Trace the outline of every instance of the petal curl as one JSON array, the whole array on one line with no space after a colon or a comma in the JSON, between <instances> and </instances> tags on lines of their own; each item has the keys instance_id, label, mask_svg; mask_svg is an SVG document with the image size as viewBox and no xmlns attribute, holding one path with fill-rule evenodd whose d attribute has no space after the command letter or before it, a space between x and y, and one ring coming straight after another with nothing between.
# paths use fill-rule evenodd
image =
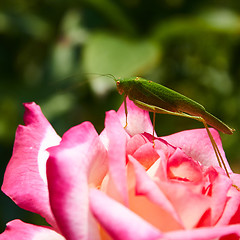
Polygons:
<instances>
[{"instance_id":1,"label":"petal curl","mask_svg":"<svg viewBox=\"0 0 240 240\"><path fill-rule=\"evenodd\" d=\"M167 144L165 141L158 138L155 142L155 146L153 149L152 136L149 135L151 134L143 133L145 134L138 134L133 136L127 143L127 155L131 155L147 169L152 166L159 157L158 152L157 154L156 149L160 148L163 149L167 149ZM149 140L150 137L150 142Z\"/></svg>"},{"instance_id":2,"label":"petal curl","mask_svg":"<svg viewBox=\"0 0 240 240\"><path fill-rule=\"evenodd\" d=\"M128 113L127 117L127 126L125 129L128 133L128 134L132 136L137 134L146 132L152 134L153 132L153 128L150 117L149 116L149 112L141 109L134 104L133 101L129 100L127 96L126 102L127 100L127 109ZM124 106L124 102L117 112L119 118L122 125L122 126L126 126L126 118Z\"/></svg>"},{"instance_id":3,"label":"petal curl","mask_svg":"<svg viewBox=\"0 0 240 240\"><path fill-rule=\"evenodd\" d=\"M112 239L121 240L136 240L134 239L143 240L152 240L159 239L162 235L160 231L138 216L123 205L114 200L110 198L102 192L95 189L90 189L90 207L93 214L98 221L108 233Z\"/></svg>"},{"instance_id":4,"label":"petal curl","mask_svg":"<svg viewBox=\"0 0 240 240\"><path fill-rule=\"evenodd\" d=\"M239 239L240 235L240 224L236 224L236 225L225 226L219 227L210 227L200 228L189 230L177 231L171 232L164 234L164 240L207 240L220 239L218 238L229 240L235 240Z\"/></svg>"},{"instance_id":5,"label":"petal curl","mask_svg":"<svg viewBox=\"0 0 240 240\"><path fill-rule=\"evenodd\" d=\"M56 232L52 229L48 227L34 225L32 224L25 223L19 220L14 220L8 223L7 222L7 226L5 230L1 235L0 233L0 240L65 240L65 238L61 235Z\"/></svg>"},{"instance_id":6,"label":"petal curl","mask_svg":"<svg viewBox=\"0 0 240 240\"><path fill-rule=\"evenodd\" d=\"M51 207L59 227L62 233L68 240L91 239L99 239L98 231L96 223L89 210L88 203L88 192L89 184L97 188L100 184L107 171L107 153L105 148L99 138L92 124L88 122L85 122L72 128L64 134L60 145L48 149L50 155L47 164L47 174L49 190L49 194Z\"/></svg>"},{"instance_id":7,"label":"petal curl","mask_svg":"<svg viewBox=\"0 0 240 240\"><path fill-rule=\"evenodd\" d=\"M236 224L240 222L240 191L238 190L233 186L232 185L227 195L228 199L228 200L224 209L224 211L221 217L217 223L217 225L222 226L220 225ZM230 177L233 181L234 184L239 187L240 185L240 175L232 173L230 176Z\"/></svg>"},{"instance_id":8,"label":"petal curl","mask_svg":"<svg viewBox=\"0 0 240 240\"><path fill-rule=\"evenodd\" d=\"M200 188L197 184L195 188L193 183L189 182L172 180L168 181L162 181L158 178L158 184L162 191L172 204L180 217L186 229L190 229L196 226L201 219L205 212L209 210L211 205L210 204L209 197L199 193L199 192L195 190ZM185 203L187 199L187 204Z\"/></svg>"},{"instance_id":9,"label":"petal curl","mask_svg":"<svg viewBox=\"0 0 240 240\"><path fill-rule=\"evenodd\" d=\"M48 193L45 168L48 155L46 148L59 144L61 138L56 133L41 111L40 107L34 103L24 103L25 108L24 121L26 126L20 125L17 130L15 140L12 157L5 172L4 179L2 187L2 191L7 195L21 208L37 213L46 218L46 220L53 226L57 225L52 215L49 204Z\"/></svg>"},{"instance_id":10,"label":"petal curl","mask_svg":"<svg viewBox=\"0 0 240 240\"><path fill-rule=\"evenodd\" d=\"M211 192L211 225L214 226L220 218L221 218L224 211L229 198L227 195L228 192L231 187L232 183L232 180L225 175L224 175L217 173L216 177L213 178L215 179L211 179L211 173L209 173L212 187ZM209 171L212 171L210 167Z\"/></svg>"},{"instance_id":11,"label":"petal curl","mask_svg":"<svg viewBox=\"0 0 240 240\"><path fill-rule=\"evenodd\" d=\"M129 161L133 166L136 177L136 181L135 190L132 195L130 199L130 203L133 203L129 206L141 216L146 218L149 222L163 231L175 230L176 229L182 229L183 225L179 216L171 203L163 193L156 183L147 174L145 170L141 164L131 156L129 156Z\"/></svg>"},{"instance_id":12,"label":"petal curl","mask_svg":"<svg viewBox=\"0 0 240 240\"><path fill-rule=\"evenodd\" d=\"M191 182L195 184L200 182L201 180L202 182L203 175L201 166L200 166L199 162L195 161L194 161L184 153L181 149L177 148L169 158L167 162L167 165L168 177L174 179L174 178L179 179L185 180Z\"/></svg>"},{"instance_id":13,"label":"petal curl","mask_svg":"<svg viewBox=\"0 0 240 240\"><path fill-rule=\"evenodd\" d=\"M176 133L168 136L162 137L164 139L169 143L176 147L178 147L182 149L188 156L197 161L198 161L205 166L219 166L218 162L208 135L206 129L202 128L203 129L198 129L188 130ZM229 172L232 172L225 155L224 150L223 151L221 140L218 131L212 128L210 128L211 133L213 136L225 163L226 166Z\"/></svg>"},{"instance_id":14,"label":"petal curl","mask_svg":"<svg viewBox=\"0 0 240 240\"><path fill-rule=\"evenodd\" d=\"M119 120L119 119L115 111L112 110L106 113L105 126L106 133L108 137L109 141L108 153L109 159L109 177L111 178L109 182L112 185L117 189L119 195L118 198L120 201L127 205L128 203L127 185L126 168L126 151L127 135Z\"/></svg>"}]
</instances>

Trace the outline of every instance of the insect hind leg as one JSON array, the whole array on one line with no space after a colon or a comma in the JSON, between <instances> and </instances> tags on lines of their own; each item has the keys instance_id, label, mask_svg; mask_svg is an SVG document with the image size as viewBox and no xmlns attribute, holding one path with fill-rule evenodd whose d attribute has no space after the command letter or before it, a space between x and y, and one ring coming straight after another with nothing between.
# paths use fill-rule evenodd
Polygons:
<instances>
[{"instance_id":1,"label":"insect hind leg","mask_svg":"<svg viewBox=\"0 0 240 240\"><path fill-rule=\"evenodd\" d=\"M190 116L188 117L193 118L203 123L208 135L212 145L214 151L218 162L219 166L224 169L228 177L230 178L230 176L227 169L226 165L223 159L219 149L210 131L206 122L202 117L194 116Z\"/></svg>"},{"instance_id":2,"label":"insect hind leg","mask_svg":"<svg viewBox=\"0 0 240 240\"><path fill-rule=\"evenodd\" d=\"M203 123L205 128L206 128L207 132L209 137L214 150L216 156L218 161L219 166L224 169L228 177L230 178L230 176L225 163L214 139L209 129L205 120L201 117L188 115L183 113L182 117L183 116L185 115L187 117L194 119ZM240 190L240 189L237 185L233 184L231 185L236 188L239 192Z\"/></svg>"},{"instance_id":3,"label":"insect hind leg","mask_svg":"<svg viewBox=\"0 0 240 240\"><path fill-rule=\"evenodd\" d=\"M228 177L230 178L226 165L219 150L219 148L218 148L216 143L207 125L207 124L203 118L203 121L202 121L206 129L212 145L220 167L222 167L225 171Z\"/></svg>"},{"instance_id":4,"label":"insect hind leg","mask_svg":"<svg viewBox=\"0 0 240 240\"><path fill-rule=\"evenodd\" d=\"M228 177L230 177L224 161L219 150L215 141L209 129L205 120L200 116L193 116L183 112L174 112L161 108L154 106L149 105L137 100L134 100L134 103L141 108L145 110L154 112L154 114L155 116L155 113L166 114L167 114L184 117L196 120L202 122L207 131L209 137L219 165L221 167L224 169ZM154 126L155 124L155 118L154 120Z\"/></svg>"},{"instance_id":5,"label":"insect hind leg","mask_svg":"<svg viewBox=\"0 0 240 240\"><path fill-rule=\"evenodd\" d=\"M200 116L194 116L187 114L183 112L173 112L175 113L170 113L173 115L185 117L189 118L194 119L203 123L205 128L206 128L207 133L211 142L212 146L216 156L219 166L224 169L228 177L230 178L230 176L227 169L226 165L219 150L217 145L211 133L205 120Z\"/></svg>"},{"instance_id":6,"label":"insect hind leg","mask_svg":"<svg viewBox=\"0 0 240 240\"><path fill-rule=\"evenodd\" d=\"M124 127L125 128L126 128L128 123L127 120L128 111L127 110L127 102L126 101L127 95L124 95L124 107L125 111L126 123Z\"/></svg>"}]
</instances>

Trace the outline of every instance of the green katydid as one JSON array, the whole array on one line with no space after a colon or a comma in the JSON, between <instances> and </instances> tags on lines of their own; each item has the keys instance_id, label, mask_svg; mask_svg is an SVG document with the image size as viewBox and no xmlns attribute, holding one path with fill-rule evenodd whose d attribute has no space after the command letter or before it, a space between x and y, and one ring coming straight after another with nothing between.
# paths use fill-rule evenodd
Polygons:
<instances>
[{"instance_id":1,"label":"green katydid","mask_svg":"<svg viewBox=\"0 0 240 240\"><path fill-rule=\"evenodd\" d=\"M134 77L132 78L122 78L114 79L116 83L119 94L124 94L124 102L126 118L126 128L127 124L127 113L126 97L133 101L135 105L142 109L146 110L153 113L153 132L154 134L155 122L155 114L157 113L168 114L185 117L189 118L194 119L203 123L207 131L219 164L219 166L224 168L229 178L229 174L219 150L207 125L209 125L222 132L226 134L232 134L235 130L231 128L224 123L220 120L205 110L203 106L195 101L185 96L162 85L139 77Z\"/></svg>"}]
</instances>

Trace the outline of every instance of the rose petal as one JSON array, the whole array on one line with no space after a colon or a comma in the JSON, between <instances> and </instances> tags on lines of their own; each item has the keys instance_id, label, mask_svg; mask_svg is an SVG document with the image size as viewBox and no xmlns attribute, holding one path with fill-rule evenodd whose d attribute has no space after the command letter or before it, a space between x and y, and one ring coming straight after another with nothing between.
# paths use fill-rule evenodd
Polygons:
<instances>
[{"instance_id":1,"label":"rose petal","mask_svg":"<svg viewBox=\"0 0 240 240\"><path fill-rule=\"evenodd\" d=\"M145 144L140 147L134 152L133 156L141 165L145 167L146 170L150 168L155 162L159 157L159 156L156 151L154 147L153 149L153 143L148 142L150 143Z\"/></svg>"},{"instance_id":2,"label":"rose petal","mask_svg":"<svg viewBox=\"0 0 240 240\"><path fill-rule=\"evenodd\" d=\"M153 128L150 117L148 112L143 110L138 107L131 101L130 101L127 96L126 102L127 100L127 108L128 114L127 119L128 117L128 123L126 128L125 129L127 133L131 136L137 135L139 133L145 133L143 132L150 133L152 136L153 130ZM121 125L125 127L126 123L126 116L125 112L124 103L122 103L122 104L117 112L117 115L121 123ZM107 149L108 149L109 141L108 137L107 137L105 129L104 129L100 135L100 138L104 144ZM156 136L156 133L153 134Z\"/></svg>"},{"instance_id":3,"label":"rose petal","mask_svg":"<svg viewBox=\"0 0 240 240\"><path fill-rule=\"evenodd\" d=\"M166 141L176 147L178 147L182 149L186 154L187 155L193 159L200 162L201 163L205 166L219 166L218 162L208 135L206 129L195 129L193 130L188 130L180 132L167 136L163 137ZM223 150L221 140L219 134L216 130L211 128L210 130L222 156L226 166L229 172L231 172L231 170Z\"/></svg>"},{"instance_id":4,"label":"rose petal","mask_svg":"<svg viewBox=\"0 0 240 240\"><path fill-rule=\"evenodd\" d=\"M146 172L142 165L131 156L129 156L129 160L131 163L133 165L136 177L136 184L133 189L135 189L130 199L130 208L139 215L146 219L149 222L155 226L163 231L175 230L176 229L181 229L183 225L182 224L181 220L176 211L171 203L167 198L162 192L154 181L154 180L149 177Z\"/></svg>"},{"instance_id":5,"label":"rose petal","mask_svg":"<svg viewBox=\"0 0 240 240\"><path fill-rule=\"evenodd\" d=\"M127 155L131 155L147 169L152 166L159 157L159 155L156 150L162 149L161 150L166 152L167 156L171 151L170 150L174 149L164 140L160 138L156 138L154 144L155 142L155 146L153 148L152 135L148 134L149 133L145 133L143 134L138 134L133 136L127 143Z\"/></svg>"},{"instance_id":6,"label":"rose petal","mask_svg":"<svg viewBox=\"0 0 240 240\"><path fill-rule=\"evenodd\" d=\"M124 206L110 198L102 192L95 189L91 189L89 194L90 198L90 207L93 214L98 221L111 237L112 239L121 240L133 240L137 239L140 240L144 240L159 239L162 235L160 231L159 231L147 222L141 218Z\"/></svg>"},{"instance_id":7,"label":"rose petal","mask_svg":"<svg viewBox=\"0 0 240 240\"><path fill-rule=\"evenodd\" d=\"M52 210L63 235L69 240L88 239L99 239L99 235L96 223L93 217L89 211L88 202L88 193L89 185L97 188L100 184L107 171L107 153L105 148L99 138L97 133L91 123L87 122L82 123L82 124L72 128L64 134L60 145L49 149L50 155L47 165L47 173L49 189L50 202Z\"/></svg>"},{"instance_id":8,"label":"rose petal","mask_svg":"<svg viewBox=\"0 0 240 240\"><path fill-rule=\"evenodd\" d=\"M202 189L201 181L198 185L191 182L184 181L172 179L166 179L162 178L155 178L159 186L175 208L176 211L180 217L184 225L188 229L190 229L196 226L196 225L200 220L205 212L210 208L210 204L209 197L202 194L198 189ZM166 163L164 163L167 159L162 158L161 164L159 164L159 168L158 173L162 171L164 176L164 170L166 167ZM186 202L187 199L187 204Z\"/></svg>"},{"instance_id":9,"label":"rose petal","mask_svg":"<svg viewBox=\"0 0 240 240\"><path fill-rule=\"evenodd\" d=\"M128 204L127 184L126 169L126 146L127 136L125 131L121 124L115 111L110 111L106 113L105 126L106 131L109 141L108 155L109 157L109 173L111 178L109 182L114 185L120 195L119 197L121 202Z\"/></svg>"},{"instance_id":10,"label":"rose petal","mask_svg":"<svg viewBox=\"0 0 240 240\"><path fill-rule=\"evenodd\" d=\"M173 154L169 157L167 164L168 177L172 179L180 179L192 182L195 184L201 181L202 181L203 176L202 171L202 169L198 162L193 160L189 157L181 150L178 147Z\"/></svg>"},{"instance_id":11,"label":"rose petal","mask_svg":"<svg viewBox=\"0 0 240 240\"><path fill-rule=\"evenodd\" d=\"M137 134L132 137L131 137L127 143L127 154L133 155L135 151L137 151L139 147L140 147L145 144L149 142L147 138L142 134Z\"/></svg>"},{"instance_id":12,"label":"rose petal","mask_svg":"<svg viewBox=\"0 0 240 240\"><path fill-rule=\"evenodd\" d=\"M227 197L229 198L224 209L224 211L221 217L217 223L217 225L222 226L220 225L236 224L240 222L240 191L238 190L233 186L232 186L228 192ZM236 186L240 186L240 175L238 174L233 174L234 173L230 174L231 181L232 179L235 185L236 183Z\"/></svg>"},{"instance_id":13,"label":"rose petal","mask_svg":"<svg viewBox=\"0 0 240 240\"><path fill-rule=\"evenodd\" d=\"M127 120L127 126L125 129L128 133L129 135L133 136L137 134L146 132L152 134L153 132L153 127L149 115L148 111L143 110L138 107L131 101L130 101L127 96L126 102L127 100L127 113L128 111ZM123 127L124 126L126 125L126 117L125 113L124 102L119 109L117 113L121 123Z\"/></svg>"},{"instance_id":14,"label":"rose petal","mask_svg":"<svg viewBox=\"0 0 240 240\"><path fill-rule=\"evenodd\" d=\"M164 234L164 240L211 240L226 236L226 240L235 240L239 239L240 235L240 224L236 224L236 225L217 227L208 227L195 229L189 230L177 231L171 232Z\"/></svg>"},{"instance_id":15,"label":"rose petal","mask_svg":"<svg viewBox=\"0 0 240 240\"><path fill-rule=\"evenodd\" d=\"M211 192L211 224L212 226L216 224L219 219L222 215L228 201L229 196L228 198L227 194L232 184L232 180L225 175L219 174L217 173L216 177L211 182L211 172L214 170L211 168L207 171L209 171L210 179L212 187Z\"/></svg>"},{"instance_id":16,"label":"rose petal","mask_svg":"<svg viewBox=\"0 0 240 240\"><path fill-rule=\"evenodd\" d=\"M0 240L65 240L65 238L50 228L48 227L32 225L32 224L25 223L19 220L13 220L7 224L7 226L5 230L1 235L0 233Z\"/></svg>"},{"instance_id":17,"label":"rose petal","mask_svg":"<svg viewBox=\"0 0 240 240\"><path fill-rule=\"evenodd\" d=\"M2 187L2 191L12 199L19 207L36 213L46 218L46 219L52 226L56 225L49 206L48 193L45 168L48 155L46 148L56 145L60 142L60 137L56 134L54 130L42 113L40 107L34 103L25 103L25 110L24 119L26 126L19 126L16 132L16 136L13 151L12 157L7 167L4 177L4 181Z\"/></svg>"}]
</instances>

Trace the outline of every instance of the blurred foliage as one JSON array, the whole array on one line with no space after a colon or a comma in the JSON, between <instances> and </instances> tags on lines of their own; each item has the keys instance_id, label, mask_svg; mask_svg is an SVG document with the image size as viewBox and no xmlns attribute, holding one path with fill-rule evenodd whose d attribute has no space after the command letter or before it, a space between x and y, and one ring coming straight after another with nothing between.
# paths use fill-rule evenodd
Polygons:
<instances>
[{"instance_id":1,"label":"blurred foliage","mask_svg":"<svg viewBox=\"0 0 240 240\"><path fill-rule=\"evenodd\" d=\"M45 115L61 136L69 128L86 120L91 121L99 132L104 128L105 111L112 109L117 110L123 99L118 94L112 80L102 75L106 74L112 74L117 77L142 76L148 79L158 82L176 90L201 103L212 113L237 130L235 134L229 136L221 134L225 151L234 170L240 172L240 150L239 146L240 138L240 118L238 113L240 109L240 3L236 0L223 1L191 0L130 0L114 0L44 1L11 0L0 2L0 114L1 176L3 176L6 165L11 156L15 130L18 124L23 124L23 102L34 101L40 105ZM158 135L165 135L186 129L202 127L200 123L185 119L169 116L158 115L156 124ZM5 223L10 220L16 218L31 222L36 216L22 215L22 211L1 193L1 205L9 205L9 208L0 208L0 214L4 222L0 224L1 230L5 229Z\"/></svg>"}]
</instances>

